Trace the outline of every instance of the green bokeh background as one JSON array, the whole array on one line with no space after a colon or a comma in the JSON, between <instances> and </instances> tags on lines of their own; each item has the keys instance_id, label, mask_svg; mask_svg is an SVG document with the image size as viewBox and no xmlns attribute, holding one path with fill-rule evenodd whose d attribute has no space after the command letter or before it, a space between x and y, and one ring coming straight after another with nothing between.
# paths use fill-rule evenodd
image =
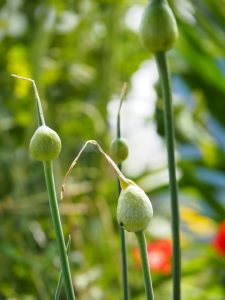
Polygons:
<instances>
[{"instance_id":1,"label":"green bokeh background","mask_svg":"<svg viewBox=\"0 0 225 300\"><path fill-rule=\"evenodd\" d=\"M50 1L0 0L0 220L0 299L43 300L52 299L60 270L54 233L50 216L42 166L31 158L28 152L29 141L37 126L37 120L33 90L28 82L20 81L10 76L11 73L29 77L36 81L44 108L47 124L58 132L62 140L62 153L54 165L58 193L63 178L71 162L87 139L97 139L107 152L115 133L110 126L107 104L120 93L123 82L128 82L129 90L132 90L131 78L139 69L143 62L152 58L140 45L136 31L129 26L126 20L131 9L139 11L147 1L115 0L60 0ZM175 48L168 53L174 91L174 104L181 211L183 276L182 283L183 300L225 300L225 259L212 248L212 241L219 223L225 219L225 22L225 1L197 0L169 1L178 21L180 36ZM60 203L65 236L72 235L70 258L77 300L113 300L122 299L120 267L120 248L116 215L117 193L116 179L113 172L94 147L89 146L68 180L65 198ZM127 174L142 186L151 198L156 218L166 224L170 222L169 197L168 186L162 175L166 170L166 166L162 169L148 168L139 175ZM138 300L145 299L141 272L134 258L135 238L132 234L127 234L131 299ZM153 284L155 288L156 299L171 299L171 277L153 273ZM159 137L164 138L161 93L156 83L157 99L154 117L143 120L148 124L156 123ZM150 225L147 235L148 242L160 238ZM157 184L152 185L153 178L157 178ZM128 92L127 102L131 101ZM144 152L146 156L153 154Z\"/></svg>"}]
</instances>

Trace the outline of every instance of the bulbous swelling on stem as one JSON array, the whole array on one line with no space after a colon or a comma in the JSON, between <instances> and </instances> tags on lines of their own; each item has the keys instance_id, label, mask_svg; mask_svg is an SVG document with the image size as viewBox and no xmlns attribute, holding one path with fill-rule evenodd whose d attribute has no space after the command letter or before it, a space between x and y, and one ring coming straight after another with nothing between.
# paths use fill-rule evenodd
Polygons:
<instances>
[{"instance_id":1,"label":"bulbous swelling on stem","mask_svg":"<svg viewBox=\"0 0 225 300\"><path fill-rule=\"evenodd\" d=\"M120 163L124 161L128 157L129 151L128 145L125 139L123 138L117 138L113 140L110 147L110 152L111 156L115 162Z\"/></svg>"},{"instance_id":2,"label":"bulbous swelling on stem","mask_svg":"<svg viewBox=\"0 0 225 300\"><path fill-rule=\"evenodd\" d=\"M40 161L49 161L53 160L57 158L61 150L61 141L57 133L46 125L41 125L35 132L31 139L29 146L29 150L33 158Z\"/></svg>"},{"instance_id":3,"label":"bulbous swelling on stem","mask_svg":"<svg viewBox=\"0 0 225 300\"><path fill-rule=\"evenodd\" d=\"M135 184L132 184L127 187L121 191L118 202L117 211L117 219L121 227L130 232L137 232L143 230L145 230L153 216L153 209L150 200L143 190Z\"/></svg>"},{"instance_id":4,"label":"bulbous swelling on stem","mask_svg":"<svg viewBox=\"0 0 225 300\"><path fill-rule=\"evenodd\" d=\"M141 22L139 33L140 40L143 46L148 50L153 53L166 51L173 47L177 39L178 35L178 30L176 20L173 13L166 0L150 0L146 8L145 8L143 16Z\"/></svg>"}]
</instances>

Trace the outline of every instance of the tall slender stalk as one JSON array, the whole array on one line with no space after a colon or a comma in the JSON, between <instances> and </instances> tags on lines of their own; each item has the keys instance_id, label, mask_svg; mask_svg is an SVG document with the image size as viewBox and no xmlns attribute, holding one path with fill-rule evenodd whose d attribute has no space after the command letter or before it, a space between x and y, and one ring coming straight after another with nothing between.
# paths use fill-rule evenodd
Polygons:
<instances>
[{"instance_id":1,"label":"tall slender stalk","mask_svg":"<svg viewBox=\"0 0 225 300\"><path fill-rule=\"evenodd\" d=\"M51 160L50 162L43 162L44 168L45 178L48 192L50 209L53 223L56 234L56 236L62 271L64 282L66 294L68 300L74 300L75 298L70 270L69 264L65 242L62 227L59 210L58 205L56 193L53 172L53 168Z\"/></svg>"},{"instance_id":2,"label":"tall slender stalk","mask_svg":"<svg viewBox=\"0 0 225 300\"><path fill-rule=\"evenodd\" d=\"M166 54L164 52L160 52L155 54L156 59L159 72L164 103L164 121L166 137L169 173L171 200L172 227L173 251L173 300L181 300L181 263L179 227L179 212L178 193L178 189L176 177L175 149L175 140L173 120L172 104L172 100L171 85L168 66L166 58Z\"/></svg>"},{"instance_id":3,"label":"tall slender stalk","mask_svg":"<svg viewBox=\"0 0 225 300\"><path fill-rule=\"evenodd\" d=\"M143 274L145 287L146 297L147 300L154 300L154 297L152 283L149 265L147 252L146 245L145 235L143 231L140 231L135 233L137 238L140 252L142 267Z\"/></svg>"},{"instance_id":4,"label":"tall slender stalk","mask_svg":"<svg viewBox=\"0 0 225 300\"><path fill-rule=\"evenodd\" d=\"M126 240L125 231L120 225L120 232L121 250L122 270L123 291L123 299L125 300L129 300L129 294L128 275L127 261L126 246ZM125 97L126 91L126 85L124 85L121 95L120 103L118 112L117 117L117 138L121 138L121 129L120 118L120 114L122 103ZM118 178L117 180L118 192L118 196L120 195L121 189L120 182ZM122 170L122 163L121 163L117 165L120 170Z\"/></svg>"},{"instance_id":5,"label":"tall slender stalk","mask_svg":"<svg viewBox=\"0 0 225 300\"><path fill-rule=\"evenodd\" d=\"M49 202L52 219L54 227L56 233L56 237L58 248L60 259L62 272L64 283L66 294L68 300L75 300L75 298L69 264L66 247L63 232L60 216L58 204L55 187L52 161L43 161L45 179L49 198ZM38 120L39 126L45 125L45 121L42 107L41 102L36 85L34 80L24 77L12 74L14 77L32 82L35 94L37 108L38 116Z\"/></svg>"}]
</instances>

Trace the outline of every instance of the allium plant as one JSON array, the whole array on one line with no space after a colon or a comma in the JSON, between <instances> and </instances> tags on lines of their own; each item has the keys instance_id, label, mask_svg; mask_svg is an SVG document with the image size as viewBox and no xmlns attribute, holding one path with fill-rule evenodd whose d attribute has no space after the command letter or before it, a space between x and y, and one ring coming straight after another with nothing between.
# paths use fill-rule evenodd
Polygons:
<instances>
[{"instance_id":1,"label":"allium plant","mask_svg":"<svg viewBox=\"0 0 225 300\"><path fill-rule=\"evenodd\" d=\"M179 215L178 189L176 177L175 148L175 140L173 120L172 98L170 74L167 62L166 51L172 48L178 37L178 30L175 18L172 11L169 6L167 0L150 0L145 9L142 19L140 29L140 39L142 44L149 52L154 54L160 77L161 86L164 103L163 113L164 111L164 122L166 137L169 174L169 182L171 197L172 232L173 250L173 263L172 267L173 271L173 300L181 300L181 263L179 225L180 220Z\"/></svg>"},{"instance_id":2,"label":"allium plant","mask_svg":"<svg viewBox=\"0 0 225 300\"><path fill-rule=\"evenodd\" d=\"M166 51L173 47L178 35L177 25L173 14L166 0L150 0L145 9L140 28L140 40L144 47L155 56L159 72L164 102L164 119L167 145L168 161L171 196L172 228L172 249L170 241L155 241L151 243L146 243L144 231L148 226L153 216L153 209L150 200L143 190L131 180L125 177L121 171L121 162L128 156L128 147L125 140L120 135L120 115L118 112L117 127L117 137L113 142L111 148L111 152L118 165L107 155L96 141L92 140L86 142L72 163L64 179L61 191L61 197L63 197L66 179L69 176L86 147L90 144L95 145L100 152L106 159L117 175L119 184L119 192L117 210L117 219L120 226L122 262L123 283L124 287L123 299L128 300L129 296L128 289L128 280L126 258L125 230L135 234L138 242L139 250L135 251L136 258L142 265L144 283L147 300L153 300L154 296L150 270L170 274L171 268L171 263L170 259L172 254L173 296L173 300L181 300L181 294L180 282L181 276L179 221L178 191L176 179L175 152L175 143L173 123L172 102L171 84L166 57ZM49 198L50 209L56 236L61 265L61 272L55 295L55 300L59 299L62 281L64 284L67 299L74 300L75 297L67 253L70 242L69 240L67 249L65 244L54 181L53 166L52 161L58 157L61 149L61 142L58 134L46 125L41 103L35 83L33 80L14 75L15 77L32 82L34 88L36 99L38 115L38 127L33 136L30 143L30 153L36 159L43 162L44 172ZM217 237L215 238L214 245L216 249L225 254L224 231L225 226L222 225ZM121 99L125 96L122 92ZM120 112L122 101L121 101L119 111Z\"/></svg>"}]
</instances>

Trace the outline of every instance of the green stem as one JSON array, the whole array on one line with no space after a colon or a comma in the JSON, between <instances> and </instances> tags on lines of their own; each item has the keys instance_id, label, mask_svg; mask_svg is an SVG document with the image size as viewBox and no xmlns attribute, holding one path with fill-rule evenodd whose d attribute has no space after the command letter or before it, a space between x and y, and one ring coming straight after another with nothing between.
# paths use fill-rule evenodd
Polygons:
<instances>
[{"instance_id":1,"label":"green stem","mask_svg":"<svg viewBox=\"0 0 225 300\"><path fill-rule=\"evenodd\" d=\"M137 238L140 252L142 267L144 280L146 295L146 299L149 300L154 300L154 297L152 284L150 270L147 253L146 243L145 236L143 231L140 231L135 233Z\"/></svg>"},{"instance_id":2,"label":"green stem","mask_svg":"<svg viewBox=\"0 0 225 300\"><path fill-rule=\"evenodd\" d=\"M120 231L121 249L122 264L122 268L123 286L123 298L124 300L128 300L129 298L129 294L128 277L127 263L126 248L126 243L125 232L123 228L121 227L120 226Z\"/></svg>"},{"instance_id":3,"label":"green stem","mask_svg":"<svg viewBox=\"0 0 225 300\"><path fill-rule=\"evenodd\" d=\"M75 298L72 281L67 253L65 243L62 227L59 211L57 199L53 174L53 168L51 160L50 162L45 162L43 163L44 167L45 178L48 192L50 208L53 222L56 234L57 241L60 259L62 272L66 294L68 300L75 300Z\"/></svg>"},{"instance_id":4,"label":"green stem","mask_svg":"<svg viewBox=\"0 0 225 300\"><path fill-rule=\"evenodd\" d=\"M60 298L60 297L62 286L63 281L62 270L60 270L59 278L58 281L54 297L54 300L59 300ZM71 241L71 237L69 234L69 236L66 249L67 251L67 255L68 255L70 247Z\"/></svg>"},{"instance_id":5,"label":"green stem","mask_svg":"<svg viewBox=\"0 0 225 300\"><path fill-rule=\"evenodd\" d=\"M126 240L125 231L120 225L120 232L121 250L122 270L123 293L123 299L125 300L129 300L129 294L128 275L127 259L126 248ZM120 138L121 136L121 132L120 113L123 101L125 99L127 86L124 84L121 95L120 99L120 103L118 112L117 117L117 138ZM120 195L121 191L120 181L118 178L117 182L118 188L118 196ZM122 164L118 164L118 167L121 171L122 169Z\"/></svg>"},{"instance_id":6,"label":"green stem","mask_svg":"<svg viewBox=\"0 0 225 300\"><path fill-rule=\"evenodd\" d=\"M32 82L35 94L36 100L37 109L38 113L38 120L39 126L44 125L45 125L45 121L42 107L40 97L37 89L36 84L34 80L32 80Z\"/></svg>"},{"instance_id":7,"label":"green stem","mask_svg":"<svg viewBox=\"0 0 225 300\"><path fill-rule=\"evenodd\" d=\"M33 86L34 91L36 100L36 103L38 115L38 122L39 126L44 125L45 125L45 120L43 111L40 98L35 81L33 79L29 78L28 78L14 74L11 74L12 76L17 78L20 79L31 82Z\"/></svg>"},{"instance_id":8,"label":"green stem","mask_svg":"<svg viewBox=\"0 0 225 300\"><path fill-rule=\"evenodd\" d=\"M180 247L179 224L179 211L178 194L178 190L176 176L175 149L175 139L173 122L172 101L171 85L168 66L167 64L166 55L163 51L155 55L160 76L162 90L164 102L164 117L165 129L167 144L168 165L169 169L169 179L170 183L171 203L172 225L173 252L173 300L181 300L181 268Z\"/></svg>"},{"instance_id":9,"label":"green stem","mask_svg":"<svg viewBox=\"0 0 225 300\"><path fill-rule=\"evenodd\" d=\"M129 300L129 294L128 275L127 259L126 248L126 240L125 231L120 225L120 232L121 250L122 269L122 273L123 291L123 299L125 300ZM120 195L121 189L120 182L118 178L118 195ZM121 171L121 165L118 165L118 166Z\"/></svg>"}]
</instances>

